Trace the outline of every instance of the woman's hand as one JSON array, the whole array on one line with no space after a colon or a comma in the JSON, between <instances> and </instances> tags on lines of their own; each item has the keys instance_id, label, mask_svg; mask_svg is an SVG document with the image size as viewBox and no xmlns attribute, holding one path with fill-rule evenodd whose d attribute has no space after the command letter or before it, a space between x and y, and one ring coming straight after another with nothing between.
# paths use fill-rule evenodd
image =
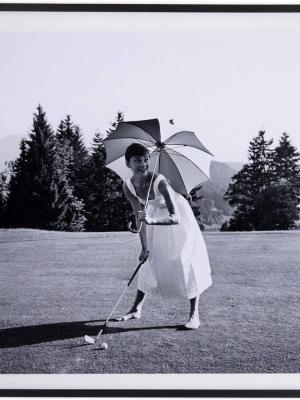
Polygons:
<instances>
[{"instance_id":1,"label":"woman's hand","mask_svg":"<svg viewBox=\"0 0 300 400\"><path fill-rule=\"evenodd\" d=\"M142 249L141 253L139 257L139 261L141 262L145 262L148 259L149 253L147 249Z\"/></svg>"},{"instance_id":2,"label":"woman's hand","mask_svg":"<svg viewBox=\"0 0 300 400\"><path fill-rule=\"evenodd\" d=\"M170 218L172 221L172 225L177 225L179 224L179 220L176 214L172 214L171 213Z\"/></svg>"},{"instance_id":3,"label":"woman's hand","mask_svg":"<svg viewBox=\"0 0 300 400\"><path fill-rule=\"evenodd\" d=\"M150 224L152 220L149 216L146 210L142 210L144 211L138 211L138 217L139 221L143 221L147 224Z\"/></svg>"}]
</instances>

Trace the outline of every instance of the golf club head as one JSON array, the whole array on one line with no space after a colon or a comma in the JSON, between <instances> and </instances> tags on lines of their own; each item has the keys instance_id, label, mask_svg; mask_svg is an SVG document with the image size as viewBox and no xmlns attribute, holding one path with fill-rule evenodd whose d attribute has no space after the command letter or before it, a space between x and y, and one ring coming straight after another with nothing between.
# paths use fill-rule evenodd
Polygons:
<instances>
[{"instance_id":1,"label":"golf club head","mask_svg":"<svg viewBox=\"0 0 300 400\"><path fill-rule=\"evenodd\" d=\"M87 343L94 344L95 343L95 339L94 339L91 337L87 335L85 335L84 339Z\"/></svg>"}]
</instances>

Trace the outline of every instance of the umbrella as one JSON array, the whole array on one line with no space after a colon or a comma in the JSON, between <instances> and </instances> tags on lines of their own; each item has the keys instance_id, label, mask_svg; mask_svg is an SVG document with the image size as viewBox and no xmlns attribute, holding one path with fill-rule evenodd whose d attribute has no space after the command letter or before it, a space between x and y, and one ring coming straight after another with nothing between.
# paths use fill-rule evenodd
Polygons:
<instances>
[{"instance_id":1,"label":"umbrella","mask_svg":"<svg viewBox=\"0 0 300 400\"><path fill-rule=\"evenodd\" d=\"M115 131L103 141L106 151L106 166L115 172L125 181L132 176L131 170L125 166L125 152L128 146L134 143L140 143L150 151L150 171L159 173L164 175L170 182L171 187L177 192L186 195L196 186L210 179L209 171L211 159L213 155L207 150L197 137L194 132L179 129L173 124L164 125L159 123L158 119L126 122L121 122Z\"/></svg>"}]
</instances>

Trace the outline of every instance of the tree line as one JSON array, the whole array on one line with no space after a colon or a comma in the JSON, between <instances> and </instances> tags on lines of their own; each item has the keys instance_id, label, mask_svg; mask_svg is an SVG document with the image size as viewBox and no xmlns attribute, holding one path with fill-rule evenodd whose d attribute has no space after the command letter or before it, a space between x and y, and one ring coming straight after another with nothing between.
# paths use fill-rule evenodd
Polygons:
<instances>
[{"instance_id":1,"label":"tree line","mask_svg":"<svg viewBox=\"0 0 300 400\"><path fill-rule=\"evenodd\" d=\"M105 134L97 131L94 136L91 148L86 148L80 127L74 123L69 114L61 120L55 132L48 122L43 107L39 105L33 117L32 128L28 139L22 139L20 145L20 154L17 159L8 163L4 172L0 173L0 228L24 228L67 231L120 231L127 230L127 222L134 219L133 211L122 190L123 183L119 176L104 166L106 156L103 140L113 132L124 119L124 113L119 111L115 120ZM250 143L248 154L248 162L232 179L225 194L224 198L234 210L232 218L223 224L221 230L238 231L261 230L283 230L295 228L299 217L300 181L300 169L299 165L300 155L292 144L287 133L283 134L276 149L271 149L274 140L265 140L265 131L261 131ZM199 185L190 194L189 201L199 226L203 231L199 202L203 202Z\"/></svg>"},{"instance_id":2,"label":"tree line","mask_svg":"<svg viewBox=\"0 0 300 400\"><path fill-rule=\"evenodd\" d=\"M229 185L224 197L235 210L232 217L229 222L224 223L221 230L237 231L268 230L287 230L295 228L299 219L300 187L300 167L299 165L300 155L297 150L292 144L288 134L283 133L277 146L273 149L271 147L273 140L266 140L265 135L265 131L260 131L258 135L250 143L248 153L248 161L238 173L232 177L232 183Z\"/></svg>"},{"instance_id":3,"label":"tree line","mask_svg":"<svg viewBox=\"0 0 300 400\"><path fill-rule=\"evenodd\" d=\"M20 154L17 159L8 163L5 171L0 174L0 228L25 228L67 231L111 231L126 230L127 222L133 215L130 205L124 195L122 188L122 180L112 171L104 167L105 161L105 149L103 143L105 136L110 135L123 120L124 116L123 112L118 112L116 120L111 125L105 135L99 132L95 133L90 151L85 147L80 127L72 122L70 115L62 119L55 133L46 119L46 114L40 104L33 118L33 125L28 139L22 139L20 146Z\"/></svg>"}]
</instances>

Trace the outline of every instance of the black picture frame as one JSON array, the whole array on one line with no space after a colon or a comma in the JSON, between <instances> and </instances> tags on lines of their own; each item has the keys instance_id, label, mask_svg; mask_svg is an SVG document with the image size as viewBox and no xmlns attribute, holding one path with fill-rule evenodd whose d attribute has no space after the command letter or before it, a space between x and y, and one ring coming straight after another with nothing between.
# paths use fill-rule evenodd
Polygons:
<instances>
[{"instance_id":1,"label":"black picture frame","mask_svg":"<svg viewBox=\"0 0 300 400\"><path fill-rule=\"evenodd\" d=\"M91 4L83 3L79 4L23 3L0 3L0 12L74 12L78 13L87 12L112 12L133 13L137 12L150 13L265 13L300 13L300 4ZM150 398L154 397L169 398L200 398L202 397L213 398L300 398L300 390L290 389L275 390L271 389L216 389L184 389L180 390L166 389L48 389L0 388L0 397L105 397L109 398L116 397L131 398L143 397Z\"/></svg>"}]
</instances>

